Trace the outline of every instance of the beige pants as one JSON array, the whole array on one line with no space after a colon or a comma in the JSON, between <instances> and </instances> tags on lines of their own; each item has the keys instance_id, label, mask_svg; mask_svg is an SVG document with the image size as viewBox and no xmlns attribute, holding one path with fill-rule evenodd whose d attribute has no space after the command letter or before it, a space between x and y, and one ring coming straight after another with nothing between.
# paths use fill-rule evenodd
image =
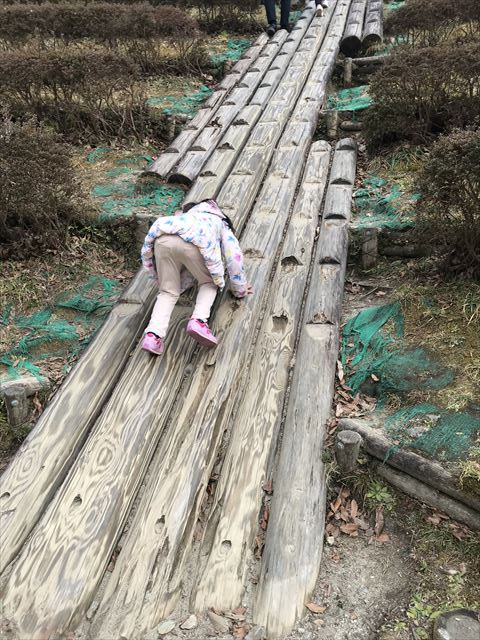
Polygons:
<instances>
[{"instance_id":1,"label":"beige pants","mask_svg":"<svg viewBox=\"0 0 480 640\"><path fill-rule=\"evenodd\" d=\"M185 241L176 234L165 234L156 239L154 247L154 252L160 292L159 293L146 332L152 332L163 338L166 334L172 311L181 293L180 276L182 267L186 268L198 282L198 291L195 306L192 317L207 321L217 293L217 287L214 283L198 248L193 244Z\"/></svg>"}]
</instances>

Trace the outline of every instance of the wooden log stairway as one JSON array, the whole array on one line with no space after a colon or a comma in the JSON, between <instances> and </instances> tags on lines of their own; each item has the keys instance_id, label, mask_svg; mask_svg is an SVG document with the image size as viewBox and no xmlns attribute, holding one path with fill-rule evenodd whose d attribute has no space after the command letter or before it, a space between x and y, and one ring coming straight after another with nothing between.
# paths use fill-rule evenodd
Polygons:
<instances>
[{"instance_id":1,"label":"wooden log stairway","mask_svg":"<svg viewBox=\"0 0 480 640\"><path fill-rule=\"evenodd\" d=\"M269 43L260 37L230 80L226 79L195 125L159 160L155 170L164 175L174 167L193 166L188 201L214 196L232 219L239 234L254 295L240 302L223 293L217 302L212 326L220 341L215 352L199 349L184 333L191 306L187 297L176 306L163 357L153 357L139 349L137 343L156 294L153 284L139 272L101 330L48 407L0 480L0 582L3 627L14 640L44 640L64 637L81 627L91 640L140 640L174 611L185 589L193 611L233 609L242 602L251 569L264 481L273 478L273 500L258 584L248 615L267 630L268 638L281 638L293 627L314 587L321 557L324 515L325 483L321 454L332 397L356 155L355 141L341 140L333 151L325 141L312 142L351 6L351 0L334 0L323 18L315 17L315 2L310 2L292 35L281 33ZM220 134L208 145L211 116L226 107ZM218 472L218 486L207 509L204 502L214 467ZM186 581L186 568L195 566L195 579ZM245 97L226 104L236 90Z\"/></svg>"}]
</instances>

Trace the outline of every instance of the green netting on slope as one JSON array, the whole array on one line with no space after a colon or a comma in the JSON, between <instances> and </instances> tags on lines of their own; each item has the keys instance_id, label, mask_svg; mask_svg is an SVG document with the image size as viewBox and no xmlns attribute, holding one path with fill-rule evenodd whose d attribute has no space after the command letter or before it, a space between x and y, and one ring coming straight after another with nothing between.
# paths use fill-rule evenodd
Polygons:
<instances>
[{"instance_id":1,"label":"green netting on slope","mask_svg":"<svg viewBox=\"0 0 480 640\"><path fill-rule=\"evenodd\" d=\"M420 193L409 194L396 184L390 185L383 179L377 176L369 176L363 183L362 187L356 190L354 195L355 201L355 212L352 219L352 227L357 228L378 228L405 229L414 226L414 216L413 205L419 199Z\"/></svg>"},{"instance_id":2,"label":"green netting on slope","mask_svg":"<svg viewBox=\"0 0 480 640\"><path fill-rule=\"evenodd\" d=\"M76 356L88 343L113 305L121 290L121 285L115 280L94 276L82 285L77 292L64 293L57 299L52 307L38 311L29 316L17 316L9 321L19 329L27 331L20 339L17 345L7 352L0 355L0 367L10 378L16 378L23 370L37 376L41 373L40 362L52 357ZM62 317L62 312L75 312L73 319Z\"/></svg>"},{"instance_id":3,"label":"green netting on slope","mask_svg":"<svg viewBox=\"0 0 480 640\"><path fill-rule=\"evenodd\" d=\"M98 147L87 154L87 162L94 164L99 161L103 159L105 155L106 155L112 151L112 149L108 148Z\"/></svg>"},{"instance_id":4,"label":"green netting on slope","mask_svg":"<svg viewBox=\"0 0 480 640\"><path fill-rule=\"evenodd\" d=\"M92 196L105 200L100 205L102 214L101 218L107 218L122 216L132 216L137 211L143 208L148 208L148 212L153 216L172 215L179 207L185 195L183 189L164 185L151 185L139 188L132 183L112 185L96 185Z\"/></svg>"},{"instance_id":5,"label":"green netting on slope","mask_svg":"<svg viewBox=\"0 0 480 640\"><path fill-rule=\"evenodd\" d=\"M425 349L406 347L402 340L404 333L404 320L401 306L397 303L365 309L353 318L345 325L342 344L342 359L349 376L349 385L356 394L372 375L379 379L376 391L380 400L392 392L405 394L414 389L442 389L453 382L454 376L452 371L439 365Z\"/></svg>"},{"instance_id":6,"label":"green netting on slope","mask_svg":"<svg viewBox=\"0 0 480 640\"><path fill-rule=\"evenodd\" d=\"M211 60L214 67L217 68L227 61L234 62L238 60L251 45L251 41L247 39L229 39L227 42L227 49L220 53L215 53L211 55Z\"/></svg>"},{"instance_id":7,"label":"green netting on slope","mask_svg":"<svg viewBox=\"0 0 480 640\"><path fill-rule=\"evenodd\" d=\"M343 331L341 356L348 383L354 393L364 390L372 394L372 383L376 380L374 391L378 398L377 408L382 411L390 394L394 394L404 399L406 405L409 401L408 393L422 391L439 392L454 382L454 372L437 362L434 356L423 348L412 348L404 343L404 320L400 305L394 303L363 310L346 324ZM480 411L462 412L448 411L431 404L419 404L404 407L386 419L384 428L398 447L411 447L440 460L457 460L467 452L480 432Z\"/></svg>"},{"instance_id":8,"label":"green netting on slope","mask_svg":"<svg viewBox=\"0 0 480 640\"><path fill-rule=\"evenodd\" d=\"M362 85L362 86L340 90L334 95L328 97L328 105L330 109L335 109L339 111L359 111L367 108L372 105L372 100L368 92L368 85Z\"/></svg>"},{"instance_id":9,"label":"green netting on slope","mask_svg":"<svg viewBox=\"0 0 480 640\"><path fill-rule=\"evenodd\" d=\"M172 115L182 114L193 118L202 104L212 93L212 89L203 84L197 91L185 96L168 96L152 97L147 100L147 104L157 107L162 107L163 114Z\"/></svg>"},{"instance_id":10,"label":"green netting on slope","mask_svg":"<svg viewBox=\"0 0 480 640\"><path fill-rule=\"evenodd\" d=\"M480 430L480 410L476 416L474 413L446 411L431 404L422 404L412 407L403 408L387 418L385 425L385 429L388 435L397 443L397 447L406 447L415 449L441 461L451 461L463 458L475 443Z\"/></svg>"},{"instance_id":11,"label":"green netting on slope","mask_svg":"<svg viewBox=\"0 0 480 640\"><path fill-rule=\"evenodd\" d=\"M393 11L397 10L405 4L405 0L392 0L385 6L387 7L389 11Z\"/></svg>"}]
</instances>

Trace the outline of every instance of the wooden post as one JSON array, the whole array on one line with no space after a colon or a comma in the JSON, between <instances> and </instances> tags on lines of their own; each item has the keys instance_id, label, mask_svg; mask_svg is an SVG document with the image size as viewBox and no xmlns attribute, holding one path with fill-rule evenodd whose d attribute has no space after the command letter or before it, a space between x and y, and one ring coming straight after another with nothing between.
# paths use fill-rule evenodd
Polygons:
<instances>
[{"instance_id":1,"label":"wooden post","mask_svg":"<svg viewBox=\"0 0 480 640\"><path fill-rule=\"evenodd\" d=\"M346 121L341 122L339 126L343 131L352 132L359 132L363 130L363 123L361 122L355 122L348 120L344 120Z\"/></svg>"},{"instance_id":2,"label":"wooden post","mask_svg":"<svg viewBox=\"0 0 480 640\"><path fill-rule=\"evenodd\" d=\"M331 109L326 111L326 127L327 137L330 139L336 139L338 132L338 127L339 115L337 109Z\"/></svg>"},{"instance_id":3,"label":"wooden post","mask_svg":"<svg viewBox=\"0 0 480 640\"><path fill-rule=\"evenodd\" d=\"M350 87L352 83L353 63L352 58L350 57L346 57L344 63L344 79L343 77L345 87Z\"/></svg>"},{"instance_id":4,"label":"wooden post","mask_svg":"<svg viewBox=\"0 0 480 640\"><path fill-rule=\"evenodd\" d=\"M369 229L365 229L363 233L361 253L361 265L364 270L372 268L377 265L378 253L378 229L374 228Z\"/></svg>"},{"instance_id":5,"label":"wooden post","mask_svg":"<svg viewBox=\"0 0 480 640\"><path fill-rule=\"evenodd\" d=\"M338 464L343 473L352 473L356 468L362 440L362 438L359 433L349 430L343 430L337 433L335 445L335 453Z\"/></svg>"},{"instance_id":6,"label":"wooden post","mask_svg":"<svg viewBox=\"0 0 480 640\"><path fill-rule=\"evenodd\" d=\"M3 391L3 395L7 411L7 418L10 426L15 427L20 425L27 421L29 410L29 404L25 387L18 385L14 386L11 386Z\"/></svg>"}]
</instances>

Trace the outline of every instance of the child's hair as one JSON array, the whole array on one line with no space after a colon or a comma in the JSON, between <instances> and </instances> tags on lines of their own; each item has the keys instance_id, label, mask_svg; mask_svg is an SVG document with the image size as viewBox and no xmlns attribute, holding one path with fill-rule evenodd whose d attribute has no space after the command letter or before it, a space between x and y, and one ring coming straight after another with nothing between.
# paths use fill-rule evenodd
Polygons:
<instances>
[{"instance_id":1,"label":"child's hair","mask_svg":"<svg viewBox=\"0 0 480 640\"><path fill-rule=\"evenodd\" d=\"M213 199L206 199L202 200L199 202L193 202L185 203L182 208L184 213L188 212L191 209L198 204L200 204L204 202L209 202ZM224 222L225 222L232 233L235 233L234 227L232 222L230 218L224 213L222 212Z\"/></svg>"}]
</instances>

